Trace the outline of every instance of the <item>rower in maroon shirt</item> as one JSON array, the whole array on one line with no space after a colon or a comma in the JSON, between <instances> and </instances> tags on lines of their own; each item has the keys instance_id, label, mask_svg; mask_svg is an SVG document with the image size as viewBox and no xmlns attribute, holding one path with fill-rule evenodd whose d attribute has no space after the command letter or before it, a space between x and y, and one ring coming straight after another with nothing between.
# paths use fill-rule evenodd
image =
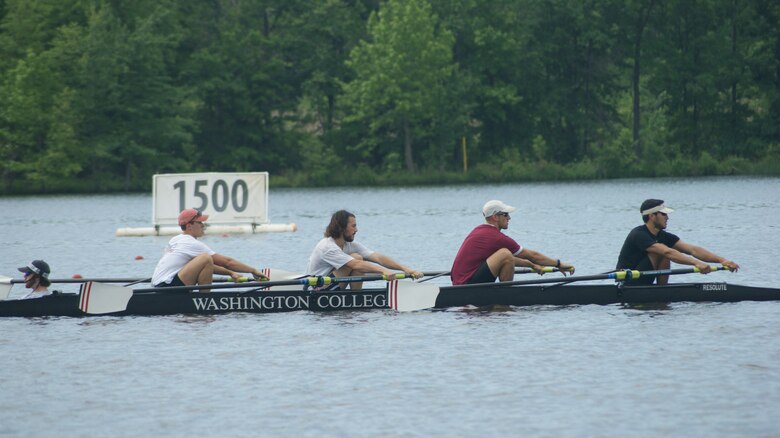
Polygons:
<instances>
[{"instance_id":1,"label":"rower in maroon shirt","mask_svg":"<svg viewBox=\"0 0 780 438\"><path fill-rule=\"evenodd\" d=\"M562 272L573 274L575 270L574 266L549 257L539 252L523 247L513 239L500 231L507 229L511 218L510 214L515 208L497 200L490 200L483 207L483 213L486 223L478 226L466 237L455 258L451 271L451 277L453 285L464 284L489 283L494 282L497 278L501 281L509 281L513 279L516 266L530 267L542 275L544 266L554 266Z\"/></svg>"}]
</instances>

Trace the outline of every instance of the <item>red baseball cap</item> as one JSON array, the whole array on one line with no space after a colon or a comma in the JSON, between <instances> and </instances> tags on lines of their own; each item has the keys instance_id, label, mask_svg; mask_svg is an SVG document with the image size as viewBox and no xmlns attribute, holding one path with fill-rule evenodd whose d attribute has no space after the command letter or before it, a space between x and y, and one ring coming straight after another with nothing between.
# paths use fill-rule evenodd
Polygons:
<instances>
[{"instance_id":1,"label":"red baseball cap","mask_svg":"<svg viewBox=\"0 0 780 438\"><path fill-rule=\"evenodd\" d=\"M205 222L209 217L209 215L202 214L201 211L197 210L193 208L189 208L184 210L179 214L178 218L178 222L181 227L189 223L196 221L201 222Z\"/></svg>"}]
</instances>

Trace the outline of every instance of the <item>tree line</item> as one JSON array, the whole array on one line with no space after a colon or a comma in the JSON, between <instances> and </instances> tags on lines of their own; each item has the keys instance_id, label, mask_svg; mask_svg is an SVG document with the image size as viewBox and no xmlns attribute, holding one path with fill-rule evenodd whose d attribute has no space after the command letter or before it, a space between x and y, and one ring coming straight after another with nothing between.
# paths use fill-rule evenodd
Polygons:
<instances>
[{"instance_id":1,"label":"tree line","mask_svg":"<svg viewBox=\"0 0 780 438\"><path fill-rule=\"evenodd\" d=\"M0 171L3 193L70 191L148 190L154 173L213 171L269 171L281 184L304 185L621 177L745 173L780 174L780 3L774 0L387 0L0 0Z\"/></svg>"}]
</instances>

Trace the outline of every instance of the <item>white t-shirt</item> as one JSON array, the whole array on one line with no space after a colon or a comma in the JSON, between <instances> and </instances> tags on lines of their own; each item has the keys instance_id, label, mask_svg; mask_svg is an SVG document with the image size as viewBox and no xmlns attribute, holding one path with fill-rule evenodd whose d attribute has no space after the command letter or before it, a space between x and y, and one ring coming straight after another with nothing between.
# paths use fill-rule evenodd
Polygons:
<instances>
[{"instance_id":1,"label":"white t-shirt","mask_svg":"<svg viewBox=\"0 0 780 438\"><path fill-rule=\"evenodd\" d=\"M31 299L40 298L44 296L51 295L52 291L47 290L45 291L31 291L27 294L19 299Z\"/></svg>"},{"instance_id":2,"label":"white t-shirt","mask_svg":"<svg viewBox=\"0 0 780 438\"><path fill-rule=\"evenodd\" d=\"M355 253L360 254L364 259L368 259L374 252L363 245L355 241L351 242L346 242L343 250L338 246L332 237L325 237L315 247L310 256L309 262L306 271L306 275L313 276L325 276L340 268L353 259L350 254Z\"/></svg>"},{"instance_id":3,"label":"white t-shirt","mask_svg":"<svg viewBox=\"0 0 780 438\"><path fill-rule=\"evenodd\" d=\"M152 279L151 285L156 285L162 283L170 283L178 272L191 260L195 257L201 254L206 253L210 255L214 255L216 251L211 250L208 246L187 234L181 234L172 238L167 245L165 249L162 257L156 266Z\"/></svg>"}]
</instances>

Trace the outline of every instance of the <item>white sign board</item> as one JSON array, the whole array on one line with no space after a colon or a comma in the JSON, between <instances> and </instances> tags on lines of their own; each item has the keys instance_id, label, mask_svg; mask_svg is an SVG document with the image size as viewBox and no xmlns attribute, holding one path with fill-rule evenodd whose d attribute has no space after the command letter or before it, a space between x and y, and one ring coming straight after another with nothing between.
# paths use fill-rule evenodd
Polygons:
<instances>
[{"instance_id":1,"label":"white sign board","mask_svg":"<svg viewBox=\"0 0 780 438\"><path fill-rule=\"evenodd\" d=\"M153 176L153 225L158 226L170 225L178 226L177 218L182 209L194 208L210 216L208 222L214 224L263 224L268 222L268 172L252 172L250 173L203 173L181 174L159 174Z\"/></svg>"}]
</instances>

